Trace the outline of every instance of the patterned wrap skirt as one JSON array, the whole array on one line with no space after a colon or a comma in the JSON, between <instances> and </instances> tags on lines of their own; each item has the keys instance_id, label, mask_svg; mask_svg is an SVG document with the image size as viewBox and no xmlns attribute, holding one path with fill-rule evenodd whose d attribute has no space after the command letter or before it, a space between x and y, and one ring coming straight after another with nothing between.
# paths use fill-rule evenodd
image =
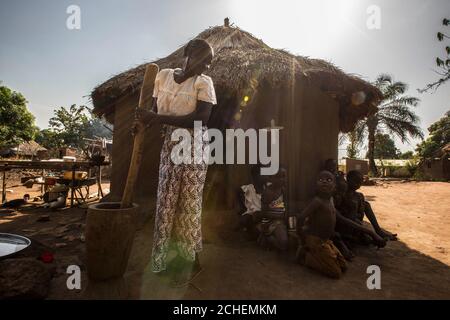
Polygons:
<instances>
[{"instance_id":1,"label":"patterned wrap skirt","mask_svg":"<svg viewBox=\"0 0 450 320\"><path fill-rule=\"evenodd\" d=\"M172 133L179 128L166 125L163 129L163 136L164 140L160 156L159 177L153 244L152 257L152 272L159 272L166 269L166 260L169 248L175 248L180 256L189 261L194 261L196 253L202 250L201 214L203 189L207 174L208 158L200 163L193 162L176 164L172 159L172 154L180 143L171 139ZM202 127L201 133L194 136L194 129L180 129L188 131L191 138L190 147L190 153L193 159L194 154L208 154L208 142L202 141L208 139L204 138L207 133L206 127Z\"/></svg>"},{"instance_id":2,"label":"patterned wrap skirt","mask_svg":"<svg viewBox=\"0 0 450 320\"><path fill-rule=\"evenodd\" d=\"M347 268L346 260L338 249L331 240L325 240L312 235L305 234L302 237L303 248L306 252L304 264L306 266L316 270L332 278L340 278Z\"/></svg>"}]
</instances>

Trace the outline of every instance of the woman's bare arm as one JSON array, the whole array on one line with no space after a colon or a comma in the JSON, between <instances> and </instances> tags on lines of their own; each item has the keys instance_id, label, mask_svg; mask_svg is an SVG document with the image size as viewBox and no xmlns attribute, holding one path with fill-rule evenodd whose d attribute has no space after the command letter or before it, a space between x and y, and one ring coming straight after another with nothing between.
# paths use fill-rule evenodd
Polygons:
<instances>
[{"instance_id":1,"label":"woman's bare arm","mask_svg":"<svg viewBox=\"0 0 450 320\"><path fill-rule=\"evenodd\" d=\"M195 110L187 115L179 116L167 115L163 115L157 114L157 100L155 97L152 102L152 111L144 109L137 109L137 117L143 121L147 125L153 124L154 122L171 125L178 127L185 128L194 128L194 121L201 121L205 126L209 119L212 109L212 104L207 102L201 101L197 101L197 105Z\"/></svg>"}]
</instances>

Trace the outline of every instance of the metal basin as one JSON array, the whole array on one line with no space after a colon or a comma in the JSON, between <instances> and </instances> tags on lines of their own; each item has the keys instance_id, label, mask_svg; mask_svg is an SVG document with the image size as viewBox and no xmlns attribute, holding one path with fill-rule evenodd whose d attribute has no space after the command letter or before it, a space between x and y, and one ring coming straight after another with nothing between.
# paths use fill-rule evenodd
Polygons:
<instances>
[{"instance_id":1,"label":"metal basin","mask_svg":"<svg viewBox=\"0 0 450 320\"><path fill-rule=\"evenodd\" d=\"M0 259L5 257L10 256L23 250L31 245L31 240L25 237L13 234L4 233L0 233Z\"/></svg>"}]
</instances>

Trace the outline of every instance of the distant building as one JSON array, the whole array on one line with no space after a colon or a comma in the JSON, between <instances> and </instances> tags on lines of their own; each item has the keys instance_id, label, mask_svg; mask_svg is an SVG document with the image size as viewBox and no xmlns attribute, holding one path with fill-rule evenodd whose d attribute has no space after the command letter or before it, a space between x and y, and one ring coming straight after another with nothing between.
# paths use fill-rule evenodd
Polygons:
<instances>
[{"instance_id":1,"label":"distant building","mask_svg":"<svg viewBox=\"0 0 450 320\"><path fill-rule=\"evenodd\" d=\"M354 159L347 158L339 160L339 170L347 174L350 171L355 170L360 171L363 175L367 175L369 171L369 169L368 160L362 159Z\"/></svg>"},{"instance_id":2,"label":"distant building","mask_svg":"<svg viewBox=\"0 0 450 320\"><path fill-rule=\"evenodd\" d=\"M412 172L407 168L416 162L412 159L375 159L375 163L377 167L384 177L389 177L404 178L408 178L412 176Z\"/></svg>"},{"instance_id":3,"label":"distant building","mask_svg":"<svg viewBox=\"0 0 450 320\"><path fill-rule=\"evenodd\" d=\"M48 150L40 145L34 141L30 141L28 142L24 142L16 146L12 147L8 147L0 149L0 157L9 158L15 158L32 160L36 159L40 159L46 157Z\"/></svg>"},{"instance_id":4,"label":"distant building","mask_svg":"<svg viewBox=\"0 0 450 320\"><path fill-rule=\"evenodd\" d=\"M66 156L77 157L79 154L78 150L76 148L68 147L62 147L58 149L58 158L62 159L62 158Z\"/></svg>"},{"instance_id":5,"label":"distant building","mask_svg":"<svg viewBox=\"0 0 450 320\"><path fill-rule=\"evenodd\" d=\"M414 164L414 160L392 159L375 159L375 163L379 171L385 177L391 177L406 178L411 176L411 172L408 168L409 166ZM339 161L339 170L345 173L354 170L360 171L363 175L367 175L369 172L369 159L355 159L345 158L340 160Z\"/></svg>"},{"instance_id":6,"label":"distant building","mask_svg":"<svg viewBox=\"0 0 450 320\"><path fill-rule=\"evenodd\" d=\"M422 174L424 179L431 180L450 180L450 144L446 144L442 149L437 152L433 158L426 158L422 160L419 166L419 170L420 170Z\"/></svg>"}]
</instances>

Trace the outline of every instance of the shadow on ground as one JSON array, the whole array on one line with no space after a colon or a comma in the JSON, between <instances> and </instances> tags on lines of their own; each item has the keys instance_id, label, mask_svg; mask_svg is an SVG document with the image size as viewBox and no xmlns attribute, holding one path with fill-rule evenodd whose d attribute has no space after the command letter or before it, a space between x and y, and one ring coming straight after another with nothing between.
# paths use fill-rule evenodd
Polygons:
<instances>
[{"instance_id":1,"label":"shadow on ground","mask_svg":"<svg viewBox=\"0 0 450 320\"><path fill-rule=\"evenodd\" d=\"M246 241L240 232L225 230L230 228L213 228L206 232L204 250L200 256L204 270L189 286L174 289L169 278L154 275L150 269L150 256L151 252L153 224L149 222L137 234L126 278L131 288L131 298L138 299L432 299L450 299L450 268L445 264L410 248L400 240L388 243L386 248L378 250L373 247L355 247L356 258L349 265L349 269L342 279L336 280L326 278L313 271L295 264L292 260L293 251L287 256L281 256L275 252L262 250L253 242ZM369 276L366 272L369 265L378 265L381 269L381 290L368 290L366 283ZM219 214L231 214L223 212Z\"/></svg>"},{"instance_id":2,"label":"shadow on ground","mask_svg":"<svg viewBox=\"0 0 450 320\"><path fill-rule=\"evenodd\" d=\"M443 263L408 247L402 240L401 233L397 242L391 242L383 249L360 247L355 250L357 257L349 265L349 269L342 279L336 280L326 278L313 271L295 264L292 260L293 252L286 256L281 256L274 252L261 250L255 243L246 240L230 221L235 221L233 213L223 211L219 212L204 212L204 250L201 255L203 271L189 286L174 289L169 278L155 276L150 269L150 260L153 231L153 221L148 221L136 234L134 245L125 279L129 289L129 298L138 299L345 299L450 299L450 267ZM83 231L85 219L85 209L75 208L51 213L44 209L25 209L20 212L1 211L0 232L8 232L28 236L41 242L54 250L56 272L51 282L49 299L71 299L83 297L80 290L68 290L66 284L67 277L66 268L72 264L80 265L82 272L82 286L86 286L85 247L79 236ZM378 265L381 269L381 290L368 290L366 284L368 276L366 270L369 265ZM44 215L50 215L50 221L40 223L36 221ZM216 217L229 217L221 220Z\"/></svg>"}]
</instances>

